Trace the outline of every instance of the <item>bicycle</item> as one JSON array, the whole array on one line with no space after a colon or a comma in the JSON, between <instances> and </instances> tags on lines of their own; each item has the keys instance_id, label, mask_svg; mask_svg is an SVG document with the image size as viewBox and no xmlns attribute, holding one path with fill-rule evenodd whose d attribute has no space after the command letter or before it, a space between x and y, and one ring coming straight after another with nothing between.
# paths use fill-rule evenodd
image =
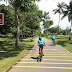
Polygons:
<instances>
[{"instance_id":1,"label":"bicycle","mask_svg":"<svg viewBox=\"0 0 72 72\"><path fill-rule=\"evenodd\" d=\"M55 43L55 39L53 39L53 45L57 44Z\"/></svg>"},{"instance_id":2,"label":"bicycle","mask_svg":"<svg viewBox=\"0 0 72 72\"><path fill-rule=\"evenodd\" d=\"M37 59L37 63L38 62L40 61L41 63L43 54L42 52L42 48L40 48L40 53ZM45 46L44 44L43 46Z\"/></svg>"},{"instance_id":3,"label":"bicycle","mask_svg":"<svg viewBox=\"0 0 72 72\"><path fill-rule=\"evenodd\" d=\"M42 52L42 48L40 48L40 53L38 57L37 62L39 62L40 61L41 63L43 54Z\"/></svg>"}]
</instances>

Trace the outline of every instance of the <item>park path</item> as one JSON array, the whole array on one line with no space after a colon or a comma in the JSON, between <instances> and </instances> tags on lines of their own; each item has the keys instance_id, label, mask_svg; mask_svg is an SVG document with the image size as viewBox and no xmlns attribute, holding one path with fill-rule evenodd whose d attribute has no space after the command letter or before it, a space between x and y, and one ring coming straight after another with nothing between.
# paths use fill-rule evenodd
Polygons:
<instances>
[{"instance_id":1,"label":"park path","mask_svg":"<svg viewBox=\"0 0 72 72\"><path fill-rule=\"evenodd\" d=\"M34 45L34 46L31 50L30 48L27 54L25 54L25 56L18 62L16 62L16 65L12 66L12 68L7 72L72 72L72 54L71 54L59 45L58 44L54 46L53 45L52 41L48 40L44 38L42 38L46 44L44 47L44 55L46 56L43 56L42 61L43 62L37 62L37 58L39 54L38 53L38 48L37 44L38 38L36 38Z\"/></svg>"}]
</instances>

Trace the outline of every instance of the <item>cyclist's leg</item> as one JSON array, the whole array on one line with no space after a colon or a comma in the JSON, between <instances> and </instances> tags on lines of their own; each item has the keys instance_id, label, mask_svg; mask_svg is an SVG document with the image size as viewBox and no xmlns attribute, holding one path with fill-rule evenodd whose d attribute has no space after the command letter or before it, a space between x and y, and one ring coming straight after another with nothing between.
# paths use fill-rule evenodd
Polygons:
<instances>
[{"instance_id":1,"label":"cyclist's leg","mask_svg":"<svg viewBox=\"0 0 72 72\"><path fill-rule=\"evenodd\" d=\"M39 55L41 51L42 48L42 55L43 53L43 45L42 45L40 46L39 47Z\"/></svg>"},{"instance_id":2,"label":"cyclist's leg","mask_svg":"<svg viewBox=\"0 0 72 72\"><path fill-rule=\"evenodd\" d=\"M54 40L53 42L54 39L52 39L52 43L54 43Z\"/></svg>"},{"instance_id":3,"label":"cyclist's leg","mask_svg":"<svg viewBox=\"0 0 72 72\"><path fill-rule=\"evenodd\" d=\"M40 46L39 48L39 55L40 53Z\"/></svg>"},{"instance_id":4,"label":"cyclist's leg","mask_svg":"<svg viewBox=\"0 0 72 72\"><path fill-rule=\"evenodd\" d=\"M54 40L54 46L55 44L55 38Z\"/></svg>"},{"instance_id":5,"label":"cyclist's leg","mask_svg":"<svg viewBox=\"0 0 72 72\"><path fill-rule=\"evenodd\" d=\"M41 51L41 45L39 45L39 55Z\"/></svg>"},{"instance_id":6,"label":"cyclist's leg","mask_svg":"<svg viewBox=\"0 0 72 72\"><path fill-rule=\"evenodd\" d=\"M42 48L42 53L44 57L43 50L43 46Z\"/></svg>"},{"instance_id":7,"label":"cyclist's leg","mask_svg":"<svg viewBox=\"0 0 72 72\"><path fill-rule=\"evenodd\" d=\"M53 38L53 42L54 44L54 40Z\"/></svg>"},{"instance_id":8,"label":"cyclist's leg","mask_svg":"<svg viewBox=\"0 0 72 72\"><path fill-rule=\"evenodd\" d=\"M54 38L53 40L53 45L54 43Z\"/></svg>"},{"instance_id":9,"label":"cyclist's leg","mask_svg":"<svg viewBox=\"0 0 72 72\"><path fill-rule=\"evenodd\" d=\"M54 41L55 43L55 40Z\"/></svg>"}]
</instances>

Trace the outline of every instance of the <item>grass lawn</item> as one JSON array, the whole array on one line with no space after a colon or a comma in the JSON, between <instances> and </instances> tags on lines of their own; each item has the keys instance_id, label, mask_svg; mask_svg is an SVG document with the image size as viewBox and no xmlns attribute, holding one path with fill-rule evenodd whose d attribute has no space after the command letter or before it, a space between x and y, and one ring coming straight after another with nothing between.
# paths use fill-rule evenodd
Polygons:
<instances>
[{"instance_id":1,"label":"grass lawn","mask_svg":"<svg viewBox=\"0 0 72 72\"><path fill-rule=\"evenodd\" d=\"M55 36L56 40L56 43L60 45L67 50L72 53L72 38L70 41L69 38L68 40L69 36L59 35L60 36ZM47 36L49 37L47 38L51 40L51 36Z\"/></svg>"},{"instance_id":2,"label":"grass lawn","mask_svg":"<svg viewBox=\"0 0 72 72\"><path fill-rule=\"evenodd\" d=\"M11 66L12 65L23 56L24 56L24 55L28 48L32 46L33 44L33 42L30 42L30 38L24 39L23 38L23 42L18 42L20 43L19 48L16 49L14 43L15 45L15 39L5 38L0 38L0 72L4 72L4 70L5 70Z\"/></svg>"}]
</instances>

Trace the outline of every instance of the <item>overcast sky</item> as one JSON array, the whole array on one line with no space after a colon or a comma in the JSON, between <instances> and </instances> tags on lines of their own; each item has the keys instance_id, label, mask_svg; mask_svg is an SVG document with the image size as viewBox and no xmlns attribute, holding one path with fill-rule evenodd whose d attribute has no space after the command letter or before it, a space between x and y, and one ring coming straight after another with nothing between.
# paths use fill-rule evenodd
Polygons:
<instances>
[{"instance_id":1,"label":"overcast sky","mask_svg":"<svg viewBox=\"0 0 72 72\"><path fill-rule=\"evenodd\" d=\"M49 12L51 19L52 21L53 19L54 25L53 23L53 27L58 25L59 18L59 14L57 13L58 14L54 14L54 12L52 10L56 9L59 1L59 3L64 2L66 2L64 3L69 4L69 1L71 0L41 0L40 2L36 2L36 3L39 8L39 9L44 11ZM70 27L71 23L68 22L68 18L67 17L65 18L64 19L60 21L60 26L62 29L66 29L67 26Z\"/></svg>"}]
</instances>

